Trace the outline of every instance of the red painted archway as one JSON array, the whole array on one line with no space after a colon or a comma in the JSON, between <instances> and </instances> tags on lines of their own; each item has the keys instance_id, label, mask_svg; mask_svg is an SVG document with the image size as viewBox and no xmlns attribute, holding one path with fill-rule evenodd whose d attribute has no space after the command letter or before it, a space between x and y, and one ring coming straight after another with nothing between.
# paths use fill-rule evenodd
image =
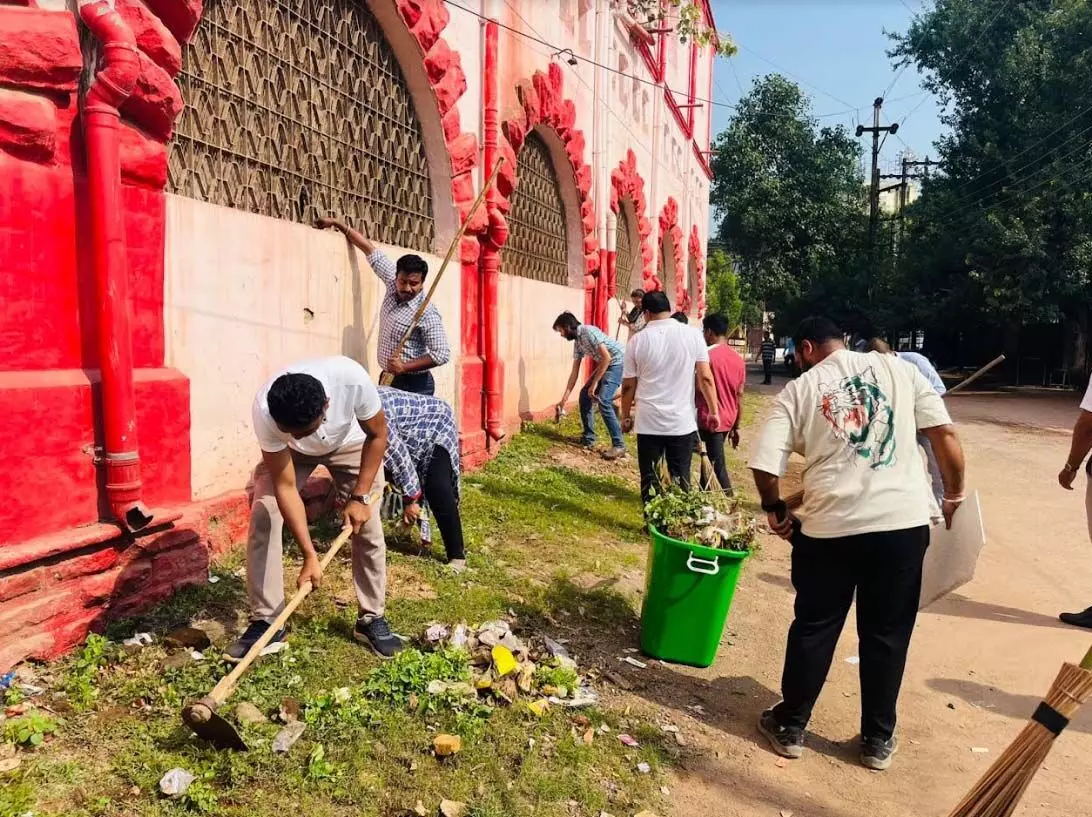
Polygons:
<instances>
[{"instance_id":1,"label":"red painted archway","mask_svg":"<svg viewBox=\"0 0 1092 817\"><path fill-rule=\"evenodd\" d=\"M642 286L646 289L654 289L655 273L654 252L648 239L652 231L652 225L646 214L647 202L644 193L644 181L637 170L637 157L631 148L625 157L611 173L611 208L614 213L619 213L623 200L627 198L632 202L637 224L637 231L642 263ZM612 265L608 282L608 293L611 298L617 296L616 275Z\"/></svg>"},{"instance_id":2,"label":"red painted archway","mask_svg":"<svg viewBox=\"0 0 1092 817\"><path fill-rule=\"evenodd\" d=\"M673 306L674 310L689 311L689 296L685 286L685 278L684 259L686 251L684 247L683 233L678 221L678 205L676 200L669 196L659 216L661 255L663 241L666 235L671 237L673 246L672 269L664 269L664 275L672 275L675 284L676 302ZM655 289L666 288L659 279L655 278Z\"/></svg>"},{"instance_id":3,"label":"red painted archway","mask_svg":"<svg viewBox=\"0 0 1092 817\"><path fill-rule=\"evenodd\" d=\"M704 316L706 306L705 297L705 283L704 266L705 262L702 250L702 245L697 225L692 225L688 248L693 270L696 277L696 304L697 316L700 318Z\"/></svg>"}]
</instances>

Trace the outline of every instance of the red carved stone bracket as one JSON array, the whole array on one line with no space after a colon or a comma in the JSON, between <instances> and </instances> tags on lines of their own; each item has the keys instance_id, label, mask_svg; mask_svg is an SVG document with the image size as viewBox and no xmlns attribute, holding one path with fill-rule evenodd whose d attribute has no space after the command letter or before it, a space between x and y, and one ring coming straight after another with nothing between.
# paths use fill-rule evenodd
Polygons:
<instances>
[{"instance_id":1,"label":"red carved stone bracket","mask_svg":"<svg viewBox=\"0 0 1092 817\"><path fill-rule=\"evenodd\" d=\"M697 314L699 318L704 316L706 307L705 294L705 280L704 271L705 261L703 255L701 241L697 225L693 225L689 241L689 255L693 262L693 270L696 277L696 286Z\"/></svg>"},{"instance_id":2,"label":"red carved stone bracket","mask_svg":"<svg viewBox=\"0 0 1092 817\"><path fill-rule=\"evenodd\" d=\"M507 161L497 176L498 208L502 213L509 213L511 205L511 197L518 183L516 157L529 132L537 126L551 127L561 140L573 171L578 195L584 238L583 248L585 260L584 289L593 291L600 264L595 212L590 195L592 183L592 169L584 159L586 143L583 132L575 128L576 110L574 103L564 97L563 78L560 66L552 62L546 74L538 70L529 80L525 79L517 83L516 89L522 108L516 115L502 122L502 132L505 138L500 144L500 151Z\"/></svg>"},{"instance_id":3,"label":"red carved stone bracket","mask_svg":"<svg viewBox=\"0 0 1092 817\"><path fill-rule=\"evenodd\" d=\"M637 231L642 263L642 287L649 289L657 288L651 285L656 281L653 249L648 239L652 231L652 225L646 214L647 202L644 193L644 181L637 170L637 157L631 148L625 157L611 173L611 210L616 213L620 212L622 200L628 198L632 203L637 223ZM614 297L616 293L616 281L611 280L609 296Z\"/></svg>"},{"instance_id":4,"label":"red carved stone bracket","mask_svg":"<svg viewBox=\"0 0 1092 817\"><path fill-rule=\"evenodd\" d=\"M678 203L674 198L669 196L659 215L659 222L661 241L666 234L672 237L674 270L664 272L673 274L675 282L676 302L674 306L675 310L687 312L689 308L689 295L685 286L684 261L685 250L682 230L678 223ZM662 288L662 282L655 278L656 288Z\"/></svg>"}]
</instances>

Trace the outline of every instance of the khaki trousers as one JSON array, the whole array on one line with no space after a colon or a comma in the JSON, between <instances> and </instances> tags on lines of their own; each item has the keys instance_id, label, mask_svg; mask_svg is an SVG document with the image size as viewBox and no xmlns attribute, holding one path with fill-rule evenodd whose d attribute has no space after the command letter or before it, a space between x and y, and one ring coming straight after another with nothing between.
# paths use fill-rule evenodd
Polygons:
<instances>
[{"instance_id":1,"label":"khaki trousers","mask_svg":"<svg viewBox=\"0 0 1092 817\"><path fill-rule=\"evenodd\" d=\"M285 606L282 542L283 518L276 501L272 479L264 464L258 464L248 488L251 496L251 512L247 548L247 589L252 620L264 620L271 623ZM370 521L351 540L353 577L360 615L366 618L383 616L386 586L385 541L378 503L383 487L383 473L381 468L371 489L371 495L377 498ZM301 488L317 466L324 465L333 477L339 499L346 500L359 474L362 446L357 445L339 449L331 454L315 457L292 452L297 489Z\"/></svg>"}]
</instances>

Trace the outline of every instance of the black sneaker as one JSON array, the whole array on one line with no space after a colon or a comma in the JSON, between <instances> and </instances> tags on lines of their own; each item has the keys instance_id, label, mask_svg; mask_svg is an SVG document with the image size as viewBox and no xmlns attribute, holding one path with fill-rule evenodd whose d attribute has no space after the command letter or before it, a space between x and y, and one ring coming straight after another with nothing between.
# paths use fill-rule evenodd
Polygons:
<instances>
[{"instance_id":1,"label":"black sneaker","mask_svg":"<svg viewBox=\"0 0 1092 817\"><path fill-rule=\"evenodd\" d=\"M232 663L240 663L253 646L266 632L271 625L267 622L260 620L251 623L239 638L230 644L226 649L223 655L224 659ZM273 644L285 640L286 628L282 628L268 643Z\"/></svg>"},{"instance_id":2,"label":"black sneaker","mask_svg":"<svg viewBox=\"0 0 1092 817\"><path fill-rule=\"evenodd\" d=\"M861 744L861 751L860 760L863 766L873 771L886 771L892 765L893 759L899 748L897 739L893 737L887 741L881 738L863 738Z\"/></svg>"},{"instance_id":3,"label":"black sneaker","mask_svg":"<svg viewBox=\"0 0 1092 817\"><path fill-rule=\"evenodd\" d=\"M1063 613L1058 617L1063 623L1092 630L1092 607L1078 613Z\"/></svg>"},{"instance_id":4,"label":"black sneaker","mask_svg":"<svg viewBox=\"0 0 1092 817\"><path fill-rule=\"evenodd\" d=\"M368 645L380 658L385 659L391 658L404 649L404 643L398 636L394 635L384 617L377 617L369 620L358 618L353 633L355 640Z\"/></svg>"},{"instance_id":5,"label":"black sneaker","mask_svg":"<svg viewBox=\"0 0 1092 817\"><path fill-rule=\"evenodd\" d=\"M758 728L761 734L766 737L775 753L787 759L798 759L802 756L804 749L803 730L784 727L779 724L772 710L766 710L761 716L758 724Z\"/></svg>"}]
</instances>

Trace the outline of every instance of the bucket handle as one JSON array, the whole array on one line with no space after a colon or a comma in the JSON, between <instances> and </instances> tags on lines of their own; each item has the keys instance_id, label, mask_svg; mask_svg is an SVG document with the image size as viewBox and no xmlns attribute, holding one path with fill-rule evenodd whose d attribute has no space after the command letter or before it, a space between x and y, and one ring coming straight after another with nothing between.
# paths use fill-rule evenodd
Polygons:
<instances>
[{"instance_id":1,"label":"bucket handle","mask_svg":"<svg viewBox=\"0 0 1092 817\"><path fill-rule=\"evenodd\" d=\"M703 559L697 557L692 553L688 553L687 564L687 568L693 572L709 575L717 575L719 572L719 559L715 558L711 560Z\"/></svg>"}]
</instances>

